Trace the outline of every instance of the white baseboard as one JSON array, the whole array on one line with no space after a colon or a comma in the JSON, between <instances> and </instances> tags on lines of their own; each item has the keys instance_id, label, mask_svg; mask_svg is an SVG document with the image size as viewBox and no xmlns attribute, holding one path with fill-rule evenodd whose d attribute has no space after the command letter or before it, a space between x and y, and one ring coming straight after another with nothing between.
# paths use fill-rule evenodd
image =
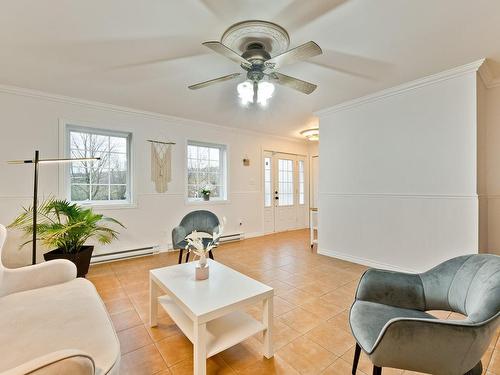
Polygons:
<instances>
[{"instance_id":1,"label":"white baseboard","mask_svg":"<svg viewBox=\"0 0 500 375\"><path fill-rule=\"evenodd\" d=\"M373 268L383 269L388 270L401 272L412 273L416 273L419 271L407 269L394 265L387 264L379 262L342 253L322 248L318 248L318 254L319 254L339 259L359 264Z\"/></svg>"}]
</instances>

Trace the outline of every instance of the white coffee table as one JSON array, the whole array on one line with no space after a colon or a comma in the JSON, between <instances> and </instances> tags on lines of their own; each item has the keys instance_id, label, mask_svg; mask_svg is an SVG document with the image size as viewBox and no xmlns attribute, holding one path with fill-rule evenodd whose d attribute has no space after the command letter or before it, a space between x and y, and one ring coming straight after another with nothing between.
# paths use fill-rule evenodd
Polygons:
<instances>
[{"instance_id":1,"label":"white coffee table","mask_svg":"<svg viewBox=\"0 0 500 375\"><path fill-rule=\"evenodd\" d=\"M150 326L157 326L157 317L158 305L161 305L172 319L194 345L194 375L206 375L206 359L224 350L241 342L259 332L264 332L263 349L263 355L267 358L273 357L272 336L273 306L273 289L224 265L209 259L210 274L209 279L201 281L195 281L195 268L198 262L192 262L150 270ZM262 321L258 321L242 311L245 306L259 302L263 301L264 308ZM167 294L161 296L161 291Z\"/></svg>"}]
</instances>

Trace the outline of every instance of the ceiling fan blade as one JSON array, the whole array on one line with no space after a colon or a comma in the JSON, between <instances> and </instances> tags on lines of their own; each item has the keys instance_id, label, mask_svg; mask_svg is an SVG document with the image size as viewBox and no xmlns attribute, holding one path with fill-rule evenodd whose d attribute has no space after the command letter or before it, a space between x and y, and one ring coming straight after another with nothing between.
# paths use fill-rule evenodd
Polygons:
<instances>
[{"instance_id":1,"label":"ceiling fan blade","mask_svg":"<svg viewBox=\"0 0 500 375\"><path fill-rule=\"evenodd\" d=\"M239 54L223 44L217 41L208 41L201 44L211 49L215 52L239 64L247 67L251 67L253 65L249 61L240 56Z\"/></svg>"},{"instance_id":2,"label":"ceiling fan blade","mask_svg":"<svg viewBox=\"0 0 500 375\"><path fill-rule=\"evenodd\" d=\"M234 73L232 74L231 74L213 79L199 83L188 86L189 89L194 90L206 87L210 85L229 80L233 79L241 75L241 73Z\"/></svg>"},{"instance_id":3,"label":"ceiling fan blade","mask_svg":"<svg viewBox=\"0 0 500 375\"><path fill-rule=\"evenodd\" d=\"M305 94L311 94L317 87L317 85L289 76L276 72L274 72L268 75L273 81L279 84L296 90Z\"/></svg>"},{"instance_id":4,"label":"ceiling fan blade","mask_svg":"<svg viewBox=\"0 0 500 375\"><path fill-rule=\"evenodd\" d=\"M291 64L297 61L308 59L308 58L322 54L321 48L312 40L297 47L285 52L266 61L264 64L266 68L266 73L278 69L284 65Z\"/></svg>"}]
</instances>

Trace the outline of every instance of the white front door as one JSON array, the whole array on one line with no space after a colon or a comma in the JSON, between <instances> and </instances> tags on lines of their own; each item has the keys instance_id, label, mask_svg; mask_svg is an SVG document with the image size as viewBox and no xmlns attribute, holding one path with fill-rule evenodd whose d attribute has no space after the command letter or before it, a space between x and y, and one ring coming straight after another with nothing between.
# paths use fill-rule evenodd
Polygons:
<instances>
[{"instance_id":1,"label":"white front door","mask_svg":"<svg viewBox=\"0 0 500 375\"><path fill-rule=\"evenodd\" d=\"M306 227L307 221L307 194L306 157L297 155L272 152L264 152L264 221L266 233L277 232Z\"/></svg>"}]
</instances>

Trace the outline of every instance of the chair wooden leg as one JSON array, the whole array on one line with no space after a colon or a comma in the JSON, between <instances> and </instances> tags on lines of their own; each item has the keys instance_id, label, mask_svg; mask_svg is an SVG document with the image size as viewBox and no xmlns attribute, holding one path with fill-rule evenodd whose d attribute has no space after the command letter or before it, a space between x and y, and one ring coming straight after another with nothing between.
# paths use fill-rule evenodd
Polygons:
<instances>
[{"instance_id":1,"label":"chair wooden leg","mask_svg":"<svg viewBox=\"0 0 500 375\"><path fill-rule=\"evenodd\" d=\"M183 249L179 249L179 253L178 264L181 264L182 262Z\"/></svg>"},{"instance_id":2,"label":"chair wooden leg","mask_svg":"<svg viewBox=\"0 0 500 375\"><path fill-rule=\"evenodd\" d=\"M213 260L214 260L214 257L211 249L209 252L209 258Z\"/></svg>"},{"instance_id":3,"label":"chair wooden leg","mask_svg":"<svg viewBox=\"0 0 500 375\"><path fill-rule=\"evenodd\" d=\"M361 348L359 344L356 343L355 351L354 356L352 370L352 375L355 375L357 370L358 365L361 352Z\"/></svg>"},{"instance_id":4,"label":"chair wooden leg","mask_svg":"<svg viewBox=\"0 0 500 375\"><path fill-rule=\"evenodd\" d=\"M374 366L373 369L373 375L381 375L382 373L382 368L377 366Z\"/></svg>"},{"instance_id":5,"label":"chair wooden leg","mask_svg":"<svg viewBox=\"0 0 500 375\"><path fill-rule=\"evenodd\" d=\"M187 251L185 259L186 264L189 260L190 252L191 251Z\"/></svg>"}]
</instances>

